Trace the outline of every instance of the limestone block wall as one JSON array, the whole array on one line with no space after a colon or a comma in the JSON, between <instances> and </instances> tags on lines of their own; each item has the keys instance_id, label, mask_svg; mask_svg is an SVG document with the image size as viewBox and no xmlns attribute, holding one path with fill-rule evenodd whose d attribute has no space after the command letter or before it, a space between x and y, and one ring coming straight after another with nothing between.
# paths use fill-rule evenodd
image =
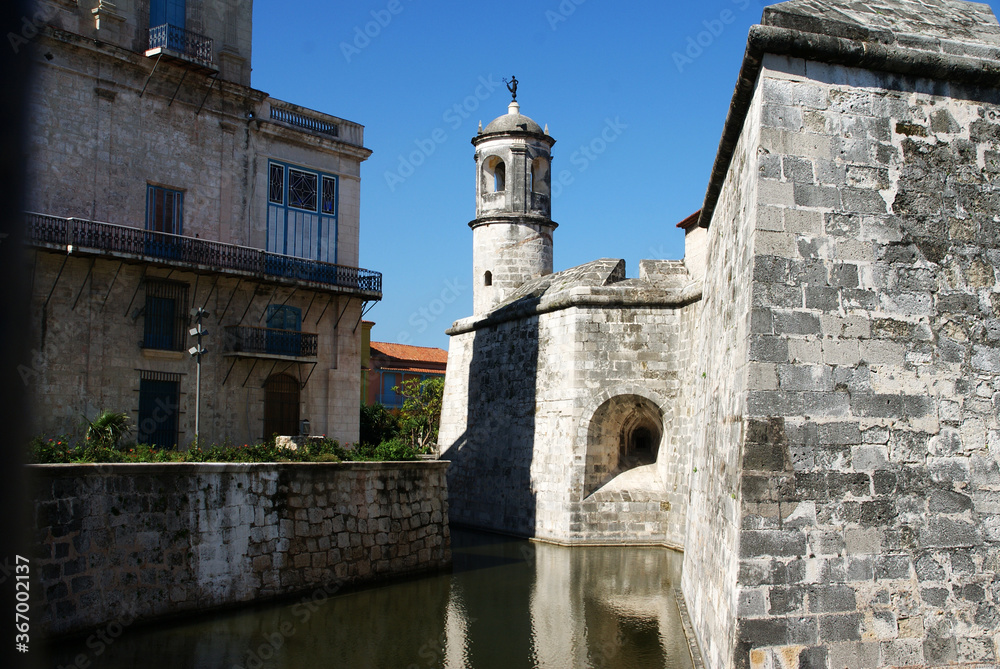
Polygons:
<instances>
[{"instance_id":1,"label":"limestone block wall","mask_svg":"<svg viewBox=\"0 0 1000 669\"><path fill-rule=\"evenodd\" d=\"M473 257L474 313L478 315L484 314L509 297L511 293L526 281L551 273L553 268L552 251L554 228L550 225L522 223L514 224L497 222L486 225L479 225L473 229ZM487 283L486 273L490 275Z\"/></svg>"},{"instance_id":2,"label":"limestone block wall","mask_svg":"<svg viewBox=\"0 0 1000 669\"><path fill-rule=\"evenodd\" d=\"M449 490L454 490L452 521L525 536L535 535L536 495L531 476L533 439L536 421L535 373L538 365L539 329L537 317L501 323L493 328L471 331L451 337L440 442L444 450L441 457L451 461L448 474Z\"/></svg>"},{"instance_id":3,"label":"limestone block wall","mask_svg":"<svg viewBox=\"0 0 1000 669\"><path fill-rule=\"evenodd\" d=\"M689 445L677 432L678 424L673 419L673 407L680 393L681 359L680 309L665 307L606 308L593 306L568 309L565 317L575 324L570 338L550 337L546 341L561 342L562 351L554 350L547 358L546 370L561 359L572 361L572 385L567 389L572 399L572 420L574 431L565 442L573 445L572 469L563 475L562 515L569 518L569 526L562 524L553 538L573 542L615 542L620 541L661 543L677 547L683 546L687 492ZM596 448L618 451L622 433L616 428L605 445L591 443L597 422L616 418L599 410L615 400L622 403L621 418L641 407L656 411L663 430L654 446L657 462L625 471L592 493L586 486L588 454ZM539 432L536 437L544 450L555 448L557 435Z\"/></svg>"},{"instance_id":4,"label":"limestone block wall","mask_svg":"<svg viewBox=\"0 0 1000 669\"><path fill-rule=\"evenodd\" d=\"M444 462L401 463L285 464L46 465L29 467L35 511L37 550L33 563L34 623L44 634L57 635L82 631L125 616L141 620L272 598L322 586L338 586L444 567L451 561Z\"/></svg>"},{"instance_id":5,"label":"limestone block wall","mask_svg":"<svg viewBox=\"0 0 1000 669\"><path fill-rule=\"evenodd\" d=\"M691 331L693 385L686 389L683 410L691 416L691 429L694 435L682 585L695 633L707 666L720 668L732 666L737 604L736 585L739 567L738 546L741 519L739 508L741 453L749 358L769 344L750 337L751 289L757 191L760 187L757 157L761 104L758 97L751 105L743 135L735 148L734 155L707 238L707 261L700 312L687 322L697 321L697 328Z\"/></svg>"},{"instance_id":6,"label":"limestone block wall","mask_svg":"<svg viewBox=\"0 0 1000 669\"><path fill-rule=\"evenodd\" d=\"M445 458L453 462L449 475L454 521L566 543L634 542L683 545L691 437L683 431L688 423L674 412L686 359L681 328L681 309L666 306L606 307L593 305L567 308L488 325L452 336L440 438ZM603 477L597 487L587 482L596 447L606 450L616 466L621 437L620 421L641 404L655 414L657 462ZM606 426L607 443L593 444L594 434ZM618 413L605 411L614 402Z\"/></svg>"},{"instance_id":7,"label":"limestone block wall","mask_svg":"<svg viewBox=\"0 0 1000 669\"><path fill-rule=\"evenodd\" d=\"M995 408L1000 384L1000 336L998 327L1000 235L1000 95L997 91L767 56L758 86L756 108L744 130L746 165L760 177L747 221L754 226L753 299L739 506L727 527L739 524L739 579L736 666L775 666L797 656L799 666L993 666L998 661L1000 589L1000 426ZM687 555L697 556L698 542L690 542Z\"/></svg>"}]
</instances>

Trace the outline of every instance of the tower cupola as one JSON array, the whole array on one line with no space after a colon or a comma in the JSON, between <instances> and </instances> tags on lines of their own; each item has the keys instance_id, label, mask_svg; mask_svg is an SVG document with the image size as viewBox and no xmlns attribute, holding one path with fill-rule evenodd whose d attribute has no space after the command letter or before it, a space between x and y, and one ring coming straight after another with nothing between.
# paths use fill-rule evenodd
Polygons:
<instances>
[{"instance_id":1,"label":"tower cupola","mask_svg":"<svg viewBox=\"0 0 1000 669\"><path fill-rule=\"evenodd\" d=\"M468 224L473 230L474 311L476 315L485 314L526 281L552 273L552 234L557 224L551 220L551 149L555 141L538 123L520 113L520 106L516 100L516 78L512 87L513 99L506 114L492 121L472 139L476 152L476 218Z\"/></svg>"}]
</instances>

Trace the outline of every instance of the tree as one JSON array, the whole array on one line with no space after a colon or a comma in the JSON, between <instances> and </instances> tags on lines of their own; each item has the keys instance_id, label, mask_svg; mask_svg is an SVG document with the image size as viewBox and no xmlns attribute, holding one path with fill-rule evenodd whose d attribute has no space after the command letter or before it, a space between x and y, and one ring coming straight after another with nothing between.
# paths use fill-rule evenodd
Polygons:
<instances>
[{"instance_id":1,"label":"tree","mask_svg":"<svg viewBox=\"0 0 1000 669\"><path fill-rule=\"evenodd\" d=\"M401 386L394 387L394 391L405 397L400 415L403 435L409 437L411 444L418 449L424 449L437 442L443 397L444 379L440 377L422 380L415 378L405 380Z\"/></svg>"},{"instance_id":2,"label":"tree","mask_svg":"<svg viewBox=\"0 0 1000 669\"><path fill-rule=\"evenodd\" d=\"M370 405L362 405L360 417L360 436L359 441L364 444L375 446L397 437L400 431L399 419L382 405L377 403Z\"/></svg>"}]
</instances>

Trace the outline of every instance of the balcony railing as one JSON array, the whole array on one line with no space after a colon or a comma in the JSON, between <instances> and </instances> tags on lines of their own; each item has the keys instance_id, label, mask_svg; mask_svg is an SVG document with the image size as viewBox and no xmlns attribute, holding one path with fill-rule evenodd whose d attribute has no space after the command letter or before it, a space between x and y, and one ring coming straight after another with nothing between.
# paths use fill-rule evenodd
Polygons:
<instances>
[{"instance_id":1,"label":"balcony railing","mask_svg":"<svg viewBox=\"0 0 1000 669\"><path fill-rule=\"evenodd\" d=\"M182 55L195 62L210 67L213 63L213 40L209 38L170 24L165 24L149 29L148 50L165 49Z\"/></svg>"},{"instance_id":2,"label":"balcony railing","mask_svg":"<svg viewBox=\"0 0 1000 669\"><path fill-rule=\"evenodd\" d=\"M294 357L317 357L317 334L289 330L244 326L231 326L225 328L224 353L247 353L261 355L276 355Z\"/></svg>"},{"instance_id":3,"label":"balcony railing","mask_svg":"<svg viewBox=\"0 0 1000 669\"><path fill-rule=\"evenodd\" d=\"M338 125L327 121L305 115L299 112L271 105L270 110L270 118L284 123L308 130L338 138L339 134Z\"/></svg>"},{"instance_id":4,"label":"balcony railing","mask_svg":"<svg viewBox=\"0 0 1000 669\"><path fill-rule=\"evenodd\" d=\"M253 248L75 218L66 218L30 213L25 215L27 220L26 241L31 244L49 245L132 255L143 260L246 274L261 278L280 278L352 289L365 293L366 299L381 299L382 274L369 270L276 254Z\"/></svg>"}]
</instances>

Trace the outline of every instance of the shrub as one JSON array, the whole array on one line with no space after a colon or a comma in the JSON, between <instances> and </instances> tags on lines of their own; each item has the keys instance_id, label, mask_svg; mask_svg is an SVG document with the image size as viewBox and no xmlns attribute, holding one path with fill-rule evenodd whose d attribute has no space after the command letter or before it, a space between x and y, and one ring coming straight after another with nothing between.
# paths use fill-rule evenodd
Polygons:
<instances>
[{"instance_id":1,"label":"shrub","mask_svg":"<svg viewBox=\"0 0 1000 669\"><path fill-rule=\"evenodd\" d=\"M63 435L51 438L36 437L29 443L27 462L38 464L52 464L73 462L74 449L67 436Z\"/></svg>"},{"instance_id":2,"label":"shrub","mask_svg":"<svg viewBox=\"0 0 1000 669\"><path fill-rule=\"evenodd\" d=\"M399 419L381 404L377 403L369 406L362 405L360 412L360 443L367 444L379 444L385 441L390 440L398 436L400 431Z\"/></svg>"},{"instance_id":3,"label":"shrub","mask_svg":"<svg viewBox=\"0 0 1000 669\"><path fill-rule=\"evenodd\" d=\"M89 442L82 446L73 446L68 437L61 436L51 438L35 437L29 445L29 462L37 464L78 463L116 463L205 462L250 463L281 462L321 462L403 460L416 460L416 450L399 438L385 441L376 446L360 444L355 449L345 449L337 441L325 439L310 442L296 450L276 446L273 441L252 444L234 445L229 443L212 445L206 448L196 444L186 451L158 448L145 444L138 444L128 448L113 448Z\"/></svg>"},{"instance_id":4,"label":"shrub","mask_svg":"<svg viewBox=\"0 0 1000 669\"><path fill-rule=\"evenodd\" d=\"M390 461L407 460L413 460L417 459L417 451L409 444L398 438L380 443L374 450L373 454L376 460L386 460Z\"/></svg>"},{"instance_id":5,"label":"shrub","mask_svg":"<svg viewBox=\"0 0 1000 669\"><path fill-rule=\"evenodd\" d=\"M119 443L130 431L130 418L126 413L101 410L96 418L92 422L84 416L86 423L86 439L90 445L95 445L105 448L113 449L118 447Z\"/></svg>"}]
</instances>

